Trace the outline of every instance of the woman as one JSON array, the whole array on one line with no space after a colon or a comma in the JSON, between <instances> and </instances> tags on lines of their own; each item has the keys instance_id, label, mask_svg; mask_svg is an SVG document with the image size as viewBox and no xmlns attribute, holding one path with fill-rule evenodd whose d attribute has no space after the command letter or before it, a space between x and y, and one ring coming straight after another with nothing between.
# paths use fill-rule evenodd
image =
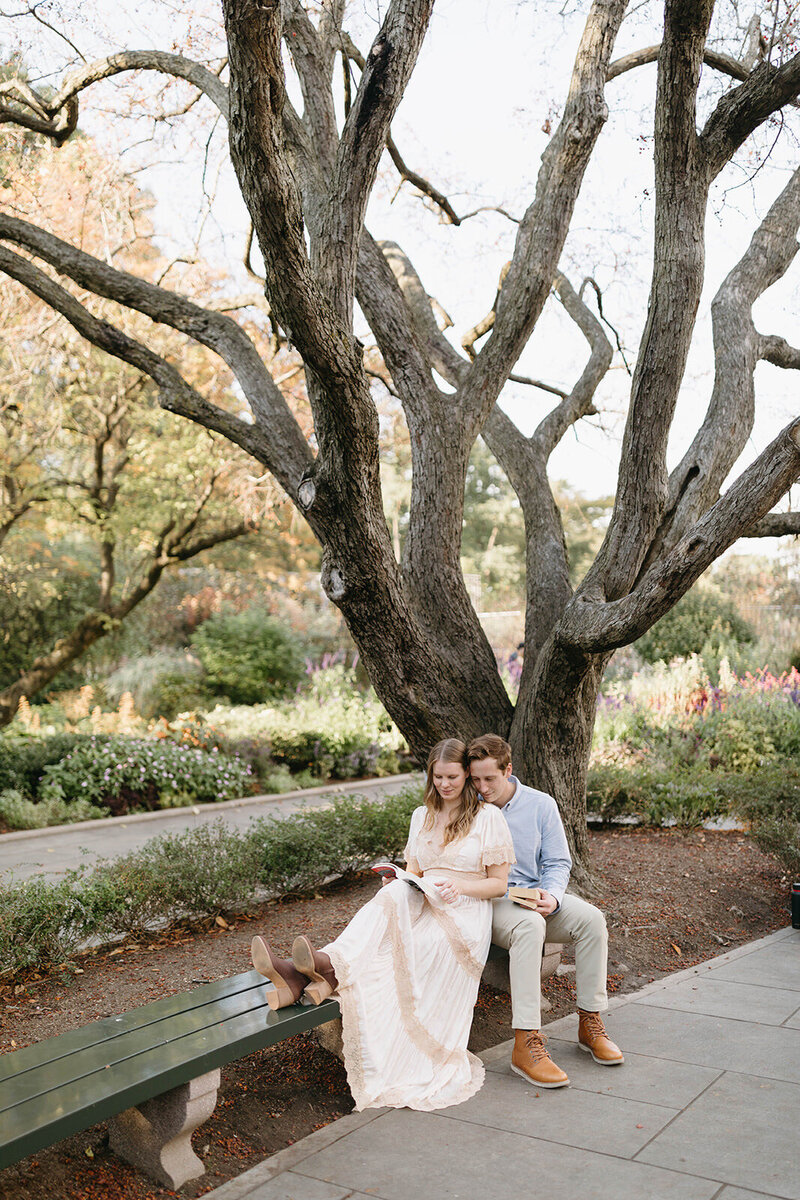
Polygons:
<instances>
[{"instance_id":1,"label":"woman","mask_svg":"<svg viewBox=\"0 0 800 1200\"><path fill-rule=\"evenodd\" d=\"M277 958L263 938L253 940L253 965L276 985L268 997L273 1008L296 1002L302 994L315 1004L337 990L342 1016L345 1066L356 1109L386 1106L433 1110L460 1103L474 1094L483 1083L484 1067L466 1048L479 981L491 942L491 898L505 895L509 865L515 861L510 833L499 808L483 803L470 779L464 742L449 738L435 746L429 757L424 805L413 812L405 855L408 872L436 884L433 900L401 879L389 881L355 916L336 940L318 952L304 936L294 940L292 961Z\"/></svg>"}]
</instances>

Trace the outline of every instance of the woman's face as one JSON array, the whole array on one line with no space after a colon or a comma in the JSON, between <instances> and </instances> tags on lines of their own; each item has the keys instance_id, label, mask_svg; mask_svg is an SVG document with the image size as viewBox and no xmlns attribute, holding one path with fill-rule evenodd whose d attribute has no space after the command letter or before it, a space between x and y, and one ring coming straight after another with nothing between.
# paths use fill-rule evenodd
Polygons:
<instances>
[{"instance_id":1,"label":"woman's face","mask_svg":"<svg viewBox=\"0 0 800 1200\"><path fill-rule=\"evenodd\" d=\"M443 800L455 799L459 797L466 783L467 773L459 763L452 763L439 760L433 764L433 785Z\"/></svg>"}]
</instances>

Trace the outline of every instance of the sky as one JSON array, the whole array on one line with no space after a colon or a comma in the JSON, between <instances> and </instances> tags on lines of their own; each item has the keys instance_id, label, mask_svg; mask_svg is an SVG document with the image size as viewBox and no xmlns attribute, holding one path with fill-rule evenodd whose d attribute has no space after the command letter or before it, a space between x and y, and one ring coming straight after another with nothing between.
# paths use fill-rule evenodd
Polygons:
<instances>
[{"instance_id":1,"label":"sky","mask_svg":"<svg viewBox=\"0 0 800 1200\"><path fill-rule=\"evenodd\" d=\"M587 3L582 0L439 0L419 63L392 129L405 160L444 191L459 212L495 204L520 217L533 196L540 156L559 117ZM585 180L561 264L576 288L590 275L602 288L604 311L624 346L597 395L601 417L578 424L553 455L550 473L593 497L614 492L631 365L646 314L653 218L652 107L656 73L654 64L617 79L605 88L610 114ZM247 220L229 162L222 123L211 133L201 105L183 127L153 129L149 121L128 122L109 135L108 111L124 103L129 80L97 85L82 108L82 127L121 154L156 200L153 218L164 249L178 255L198 239L203 254L222 265L240 262ZM485 213L457 227L444 224L405 186L397 192L398 177L387 160L370 204L367 223L374 236L398 241L412 259L426 287L454 320L453 344L491 307L500 269L512 253L516 226L497 213ZM758 219L787 180L799 149L790 127L766 156L775 133L766 130L725 172L713 190L707 224L707 277L700 315L670 445L670 466L676 463L691 440L712 388L709 301L747 244ZM135 7L102 0L52 2L46 14L66 14L69 37L90 58L117 48L180 48L189 32L199 50L222 52L210 31L216 14L215 4L182 0L139 0ZM567 389L578 378L587 353L586 344L552 298L516 370ZM758 417L751 441L736 473L797 413L797 382L791 374L763 363L757 369ZM800 263L756 307L756 322L763 332L780 333L797 346ZM30 35L16 21L0 25L0 41L27 36L26 57L58 77L67 46L38 25ZM623 24L614 57L659 40L658 4L645 0ZM547 393L509 383L500 402L524 431L530 433L549 407ZM352 0L350 18L357 42L365 50L377 30L381 6L372 0ZM701 110L711 105L723 84L713 71L704 73ZM215 194L211 207L204 205L203 190ZM719 30L730 14L720 6ZM241 273L231 290L245 282Z\"/></svg>"}]
</instances>

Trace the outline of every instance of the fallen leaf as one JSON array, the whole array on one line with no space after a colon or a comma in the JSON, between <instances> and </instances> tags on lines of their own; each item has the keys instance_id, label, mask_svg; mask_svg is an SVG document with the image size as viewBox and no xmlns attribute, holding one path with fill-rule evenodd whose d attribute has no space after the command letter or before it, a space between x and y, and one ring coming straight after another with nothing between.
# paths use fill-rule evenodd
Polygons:
<instances>
[{"instance_id":1,"label":"fallen leaf","mask_svg":"<svg viewBox=\"0 0 800 1200\"><path fill-rule=\"evenodd\" d=\"M230 928L229 924L222 916L217 916L215 921L216 925L226 930Z\"/></svg>"},{"instance_id":2,"label":"fallen leaf","mask_svg":"<svg viewBox=\"0 0 800 1200\"><path fill-rule=\"evenodd\" d=\"M682 952L679 946L672 942L670 944L672 948L678 956L682 956Z\"/></svg>"},{"instance_id":3,"label":"fallen leaf","mask_svg":"<svg viewBox=\"0 0 800 1200\"><path fill-rule=\"evenodd\" d=\"M94 1153L91 1147L86 1147L84 1152L86 1157L90 1159L94 1159Z\"/></svg>"}]
</instances>

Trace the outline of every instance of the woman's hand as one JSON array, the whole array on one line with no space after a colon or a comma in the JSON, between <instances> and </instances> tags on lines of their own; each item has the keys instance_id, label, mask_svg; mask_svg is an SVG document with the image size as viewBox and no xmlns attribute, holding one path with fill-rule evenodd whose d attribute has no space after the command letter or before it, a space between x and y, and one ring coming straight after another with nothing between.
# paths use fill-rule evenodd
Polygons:
<instances>
[{"instance_id":1,"label":"woman's hand","mask_svg":"<svg viewBox=\"0 0 800 1200\"><path fill-rule=\"evenodd\" d=\"M435 881L435 886L439 889L441 896L446 903L456 903L462 894L460 888L452 880Z\"/></svg>"}]
</instances>

